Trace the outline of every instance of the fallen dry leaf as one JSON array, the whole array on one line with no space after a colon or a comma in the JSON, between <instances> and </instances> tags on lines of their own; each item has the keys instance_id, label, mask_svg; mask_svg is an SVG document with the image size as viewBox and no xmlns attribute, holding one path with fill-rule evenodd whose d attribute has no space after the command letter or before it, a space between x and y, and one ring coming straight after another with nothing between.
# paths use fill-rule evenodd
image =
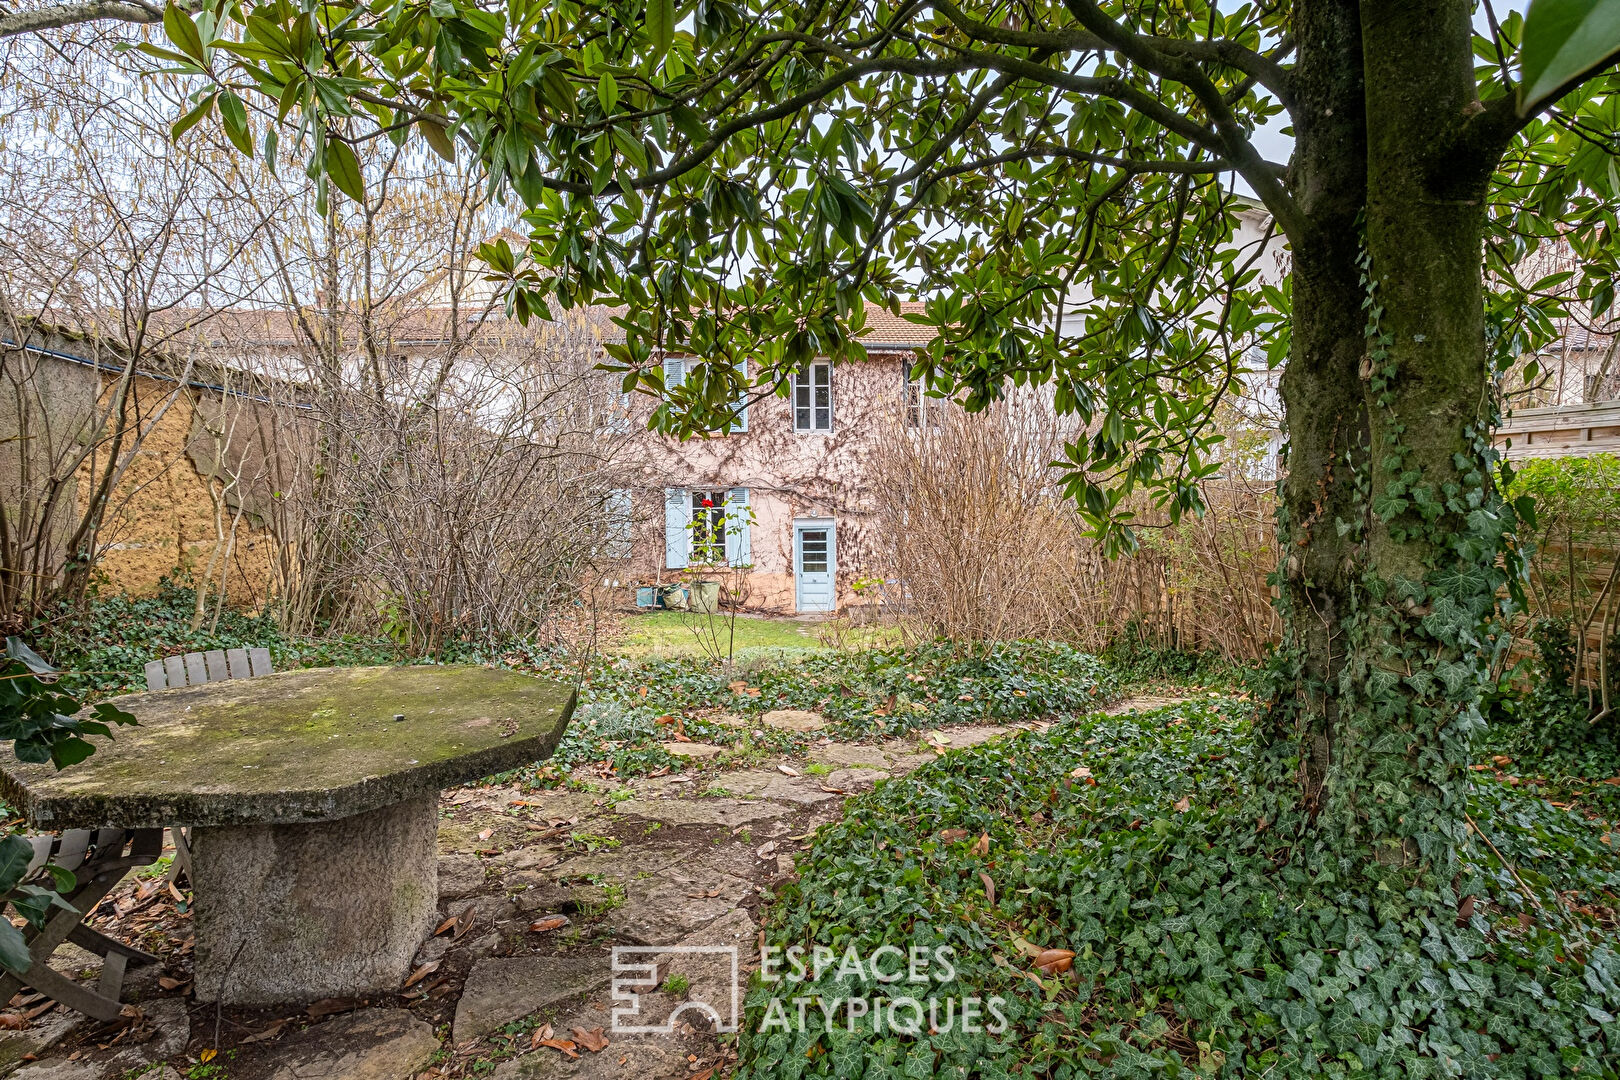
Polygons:
<instances>
[{"instance_id":1,"label":"fallen dry leaf","mask_svg":"<svg viewBox=\"0 0 1620 1080\"><path fill-rule=\"evenodd\" d=\"M948 842L954 842L961 839L965 839L968 835L968 831L964 829L951 828L943 830L937 835L942 840Z\"/></svg>"},{"instance_id":2,"label":"fallen dry leaf","mask_svg":"<svg viewBox=\"0 0 1620 1080\"><path fill-rule=\"evenodd\" d=\"M493 834L493 829L483 829L477 835L477 839L480 841L486 841L490 839Z\"/></svg>"},{"instance_id":3,"label":"fallen dry leaf","mask_svg":"<svg viewBox=\"0 0 1620 1080\"><path fill-rule=\"evenodd\" d=\"M1051 975L1057 974L1067 971L1072 965L1074 954L1071 950L1061 949L1047 949L1035 957L1036 968L1046 974Z\"/></svg>"},{"instance_id":4,"label":"fallen dry leaf","mask_svg":"<svg viewBox=\"0 0 1620 1080\"><path fill-rule=\"evenodd\" d=\"M988 873L981 871L979 876L985 888L988 904L992 906L996 903L996 893L994 884Z\"/></svg>"},{"instance_id":5,"label":"fallen dry leaf","mask_svg":"<svg viewBox=\"0 0 1620 1080\"><path fill-rule=\"evenodd\" d=\"M528 930L532 932L548 932L569 925L570 921L568 917L560 915L554 915L535 921L529 925Z\"/></svg>"},{"instance_id":6,"label":"fallen dry leaf","mask_svg":"<svg viewBox=\"0 0 1620 1080\"><path fill-rule=\"evenodd\" d=\"M169 976L161 976L158 981L160 988L167 991L174 991L185 987L189 985L191 981L189 978L185 979L177 978Z\"/></svg>"},{"instance_id":7,"label":"fallen dry leaf","mask_svg":"<svg viewBox=\"0 0 1620 1080\"><path fill-rule=\"evenodd\" d=\"M19 1030L27 1027L27 1021L21 1014L13 1012L0 1013L0 1029L11 1030Z\"/></svg>"},{"instance_id":8,"label":"fallen dry leaf","mask_svg":"<svg viewBox=\"0 0 1620 1080\"><path fill-rule=\"evenodd\" d=\"M1184 813L1189 811L1190 807L1190 797L1184 796L1175 803L1173 805L1174 810L1179 813Z\"/></svg>"},{"instance_id":9,"label":"fallen dry leaf","mask_svg":"<svg viewBox=\"0 0 1620 1080\"><path fill-rule=\"evenodd\" d=\"M801 774L795 769L785 764L778 764L777 768L780 773L790 777L799 777Z\"/></svg>"},{"instance_id":10,"label":"fallen dry leaf","mask_svg":"<svg viewBox=\"0 0 1620 1080\"><path fill-rule=\"evenodd\" d=\"M990 846L990 839L987 833L983 833L970 849L971 854L981 857L987 856Z\"/></svg>"},{"instance_id":11,"label":"fallen dry leaf","mask_svg":"<svg viewBox=\"0 0 1620 1080\"><path fill-rule=\"evenodd\" d=\"M440 960L432 960L424 963L417 967L407 978L403 987L408 989L439 968Z\"/></svg>"},{"instance_id":12,"label":"fallen dry leaf","mask_svg":"<svg viewBox=\"0 0 1620 1080\"><path fill-rule=\"evenodd\" d=\"M326 1016L352 1011L359 1007L359 999L351 998L325 998L310 1004L306 1009L307 1015L312 1019L319 1019Z\"/></svg>"},{"instance_id":13,"label":"fallen dry leaf","mask_svg":"<svg viewBox=\"0 0 1620 1080\"><path fill-rule=\"evenodd\" d=\"M276 1021L269 1027L261 1031L248 1036L241 1040L241 1044L250 1044L270 1040L279 1035L290 1021L290 1019L285 1018Z\"/></svg>"},{"instance_id":14,"label":"fallen dry leaf","mask_svg":"<svg viewBox=\"0 0 1620 1080\"><path fill-rule=\"evenodd\" d=\"M553 1037L553 1029L551 1024L545 1023L534 1031L531 1038L530 1049L538 1048L544 1041Z\"/></svg>"},{"instance_id":15,"label":"fallen dry leaf","mask_svg":"<svg viewBox=\"0 0 1620 1080\"><path fill-rule=\"evenodd\" d=\"M560 1051L571 1058L578 1059L580 1055L575 1048L575 1043L569 1040L550 1038L538 1040L536 1045L549 1047Z\"/></svg>"},{"instance_id":16,"label":"fallen dry leaf","mask_svg":"<svg viewBox=\"0 0 1620 1080\"><path fill-rule=\"evenodd\" d=\"M453 934L453 939L458 940L468 933L476 921L476 908L472 905L468 905L457 917Z\"/></svg>"},{"instance_id":17,"label":"fallen dry leaf","mask_svg":"<svg viewBox=\"0 0 1620 1080\"><path fill-rule=\"evenodd\" d=\"M602 1051L610 1045L609 1040L604 1037L602 1026L587 1030L575 1026L571 1031L577 1044L588 1051L595 1053Z\"/></svg>"},{"instance_id":18,"label":"fallen dry leaf","mask_svg":"<svg viewBox=\"0 0 1620 1080\"><path fill-rule=\"evenodd\" d=\"M758 857L762 859L768 858L775 852L777 845L773 840L761 846L757 851Z\"/></svg>"}]
</instances>

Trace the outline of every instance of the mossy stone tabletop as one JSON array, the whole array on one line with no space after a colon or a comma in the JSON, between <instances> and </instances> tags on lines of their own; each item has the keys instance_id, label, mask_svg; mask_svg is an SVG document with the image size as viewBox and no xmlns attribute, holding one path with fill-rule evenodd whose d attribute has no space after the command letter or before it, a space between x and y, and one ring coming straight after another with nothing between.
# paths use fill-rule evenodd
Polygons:
<instances>
[{"instance_id":1,"label":"mossy stone tabletop","mask_svg":"<svg viewBox=\"0 0 1620 1080\"><path fill-rule=\"evenodd\" d=\"M199 826L327 822L427 795L454 785L542 760L553 752L574 708L574 690L563 684L501 669L465 665L310 669L127 696L116 703L137 717L140 726L116 729L112 740L98 740L94 756L59 773L52 766L11 763L0 768L0 793L37 828Z\"/></svg>"}]
</instances>

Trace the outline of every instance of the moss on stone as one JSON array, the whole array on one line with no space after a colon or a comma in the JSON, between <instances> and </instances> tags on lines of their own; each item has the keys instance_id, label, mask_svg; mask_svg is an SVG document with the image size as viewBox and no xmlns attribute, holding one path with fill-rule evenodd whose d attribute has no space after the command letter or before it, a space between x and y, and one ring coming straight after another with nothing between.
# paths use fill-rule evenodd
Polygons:
<instances>
[{"instance_id":1,"label":"moss on stone","mask_svg":"<svg viewBox=\"0 0 1620 1080\"><path fill-rule=\"evenodd\" d=\"M49 766L10 764L0 768L0 795L42 827L198 825L329 820L381 807L543 759L552 753L573 709L573 689L561 684L505 670L467 666L412 666L305 670L126 697L116 703L142 721L137 728L122 728L87 761L59 773Z\"/></svg>"}]
</instances>

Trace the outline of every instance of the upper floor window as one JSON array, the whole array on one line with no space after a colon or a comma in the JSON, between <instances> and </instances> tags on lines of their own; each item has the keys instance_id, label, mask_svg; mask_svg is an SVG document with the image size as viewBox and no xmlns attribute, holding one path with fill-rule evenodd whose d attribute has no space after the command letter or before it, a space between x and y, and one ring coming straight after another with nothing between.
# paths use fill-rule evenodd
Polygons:
<instances>
[{"instance_id":1,"label":"upper floor window","mask_svg":"<svg viewBox=\"0 0 1620 1080\"><path fill-rule=\"evenodd\" d=\"M925 382L921 379L912 377L908 366L904 371L904 423L907 428L920 429L930 425L931 418L929 414L931 402L927 395Z\"/></svg>"},{"instance_id":2,"label":"upper floor window","mask_svg":"<svg viewBox=\"0 0 1620 1080\"><path fill-rule=\"evenodd\" d=\"M819 431L830 432L832 428L831 362L817 361L803 366L794 373L793 381L794 427L795 431Z\"/></svg>"},{"instance_id":3,"label":"upper floor window","mask_svg":"<svg viewBox=\"0 0 1620 1080\"><path fill-rule=\"evenodd\" d=\"M688 359L680 357L669 357L664 360L664 381L666 389L672 389L684 385L686 379ZM725 433L747 432L748 428L747 408L748 398L746 392L732 402L732 420L719 429ZM745 362L738 368L745 381L749 370Z\"/></svg>"}]
</instances>

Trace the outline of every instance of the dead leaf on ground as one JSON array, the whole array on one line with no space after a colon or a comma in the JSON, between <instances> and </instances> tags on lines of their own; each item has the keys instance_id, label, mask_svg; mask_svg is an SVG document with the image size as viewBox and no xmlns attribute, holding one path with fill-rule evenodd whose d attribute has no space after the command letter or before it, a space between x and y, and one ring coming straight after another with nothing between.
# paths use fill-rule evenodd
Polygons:
<instances>
[{"instance_id":1,"label":"dead leaf on ground","mask_svg":"<svg viewBox=\"0 0 1620 1080\"><path fill-rule=\"evenodd\" d=\"M424 963L417 967L407 978L403 987L407 989L438 969L440 965L440 960L433 960Z\"/></svg>"},{"instance_id":2,"label":"dead leaf on ground","mask_svg":"<svg viewBox=\"0 0 1620 1080\"><path fill-rule=\"evenodd\" d=\"M1179 813L1184 813L1189 811L1190 807L1190 797L1184 796L1172 805L1174 810Z\"/></svg>"},{"instance_id":3,"label":"dead leaf on ground","mask_svg":"<svg viewBox=\"0 0 1620 1080\"><path fill-rule=\"evenodd\" d=\"M161 976L158 981L160 988L167 991L171 991L180 990L190 985L192 979L186 978L177 978L169 976Z\"/></svg>"},{"instance_id":4,"label":"dead leaf on ground","mask_svg":"<svg viewBox=\"0 0 1620 1080\"><path fill-rule=\"evenodd\" d=\"M778 764L777 768L780 773L790 777L799 777L801 774L795 769L785 764Z\"/></svg>"},{"instance_id":5,"label":"dead leaf on ground","mask_svg":"<svg viewBox=\"0 0 1620 1080\"><path fill-rule=\"evenodd\" d=\"M987 856L990 846L990 839L987 833L983 833L970 849L971 854L979 857L983 857Z\"/></svg>"},{"instance_id":6,"label":"dead leaf on ground","mask_svg":"<svg viewBox=\"0 0 1620 1080\"><path fill-rule=\"evenodd\" d=\"M27 1026L27 1021L21 1014L13 1012L0 1013L0 1029L9 1030L21 1030Z\"/></svg>"},{"instance_id":7,"label":"dead leaf on ground","mask_svg":"<svg viewBox=\"0 0 1620 1080\"><path fill-rule=\"evenodd\" d=\"M996 902L996 891L993 882L988 873L981 871L979 876L985 888L988 904L994 906Z\"/></svg>"},{"instance_id":8,"label":"dead leaf on ground","mask_svg":"<svg viewBox=\"0 0 1620 1080\"><path fill-rule=\"evenodd\" d=\"M968 835L968 831L964 829L953 828L943 830L937 834L940 839L947 842L954 842L958 840L965 839Z\"/></svg>"},{"instance_id":9,"label":"dead leaf on ground","mask_svg":"<svg viewBox=\"0 0 1620 1080\"><path fill-rule=\"evenodd\" d=\"M774 841L762 845L757 851L758 858L764 859L768 858L775 852L777 845Z\"/></svg>"},{"instance_id":10,"label":"dead leaf on ground","mask_svg":"<svg viewBox=\"0 0 1620 1080\"><path fill-rule=\"evenodd\" d=\"M269 1027L263 1030L245 1037L239 1041L243 1044L251 1044L269 1040L278 1036L290 1022L290 1019L285 1018L276 1021Z\"/></svg>"},{"instance_id":11,"label":"dead leaf on ground","mask_svg":"<svg viewBox=\"0 0 1620 1080\"><path fill-rule=\"evenodd\" d=\"M576 1044L593 1053L597 1053L607 1048L610 1044L608 1039L604 1037L604 1027L598 1027L588 1030L573 1026L571 1030Z\"/></svg>"},{"instance_id":12,"label":"dead leaf on ground","mask_svg":"<svg viewBox=\"0 0 1620 1080\"><path fill-rule=\"evenodd\" d=\"M529 925L528 931L540 933L552 931L569 925L570 921L568 917L560 915L554 915L535 921Z\"/></svg>"},{"instance_id":13,"label":"dead leaf on ground","mask_svg":"<svg viewBox=\"0 0 1620 1080\"><path fill-rule=\"evenodd\" d=\"M534 1049L541 1045L544 1040L552 1038L554 1033L551 1023L543 1024L532 1033L530 1045L530 1049Z\"/></svg>"},{"instance_id":14,"label":"dead leaf on ground","mask_svg":"<svg viewBox=\"0 0 1620 1080\"><path fill-rule=\"evenodd\" d=\"M490 839L494 831L491 827L490 829L484 829L478 832L477 837L478 841L486 841Z\"/></svg>"},{"instance_id":15,"label":"dead leaf on ground","mask_svg":"<svg viewBox=\"0 0 1620 1080\"><path fill-rule=\"evenodd\" d=\"M336 1014L353 1011L359 1007L360 1001L355 998L325 998L310 1004L306 1009L307 1015L312 1019L317 1019Z\"/></svg>"},{"instance_id":16,"label":"dead leaf on ground","mask_svg":"<svg viewBox=\"0 0 1620 1080\"><path fill-rule=\"evenodd\" d=\"M570 1058L577 1059L581 1056L575 1048L575 1043L569 1040L550 1038L546 1038L538 1041L533 1045L549 1047L560 1051Z\"/></svg>"},{"instance_id":17,"label":"dead leaf on ground","mask_svg":"<svg viewBox=\"0 0 1620 1080\"><path fill-rule=\"evenodd\" d=\"M1037 969L1048 975L1058 974L1067 971L1072 965L1074 955L1073 951L1065 949L1046 949L1035 958L1035 965Z\"/></svg>"}]
</instances>

